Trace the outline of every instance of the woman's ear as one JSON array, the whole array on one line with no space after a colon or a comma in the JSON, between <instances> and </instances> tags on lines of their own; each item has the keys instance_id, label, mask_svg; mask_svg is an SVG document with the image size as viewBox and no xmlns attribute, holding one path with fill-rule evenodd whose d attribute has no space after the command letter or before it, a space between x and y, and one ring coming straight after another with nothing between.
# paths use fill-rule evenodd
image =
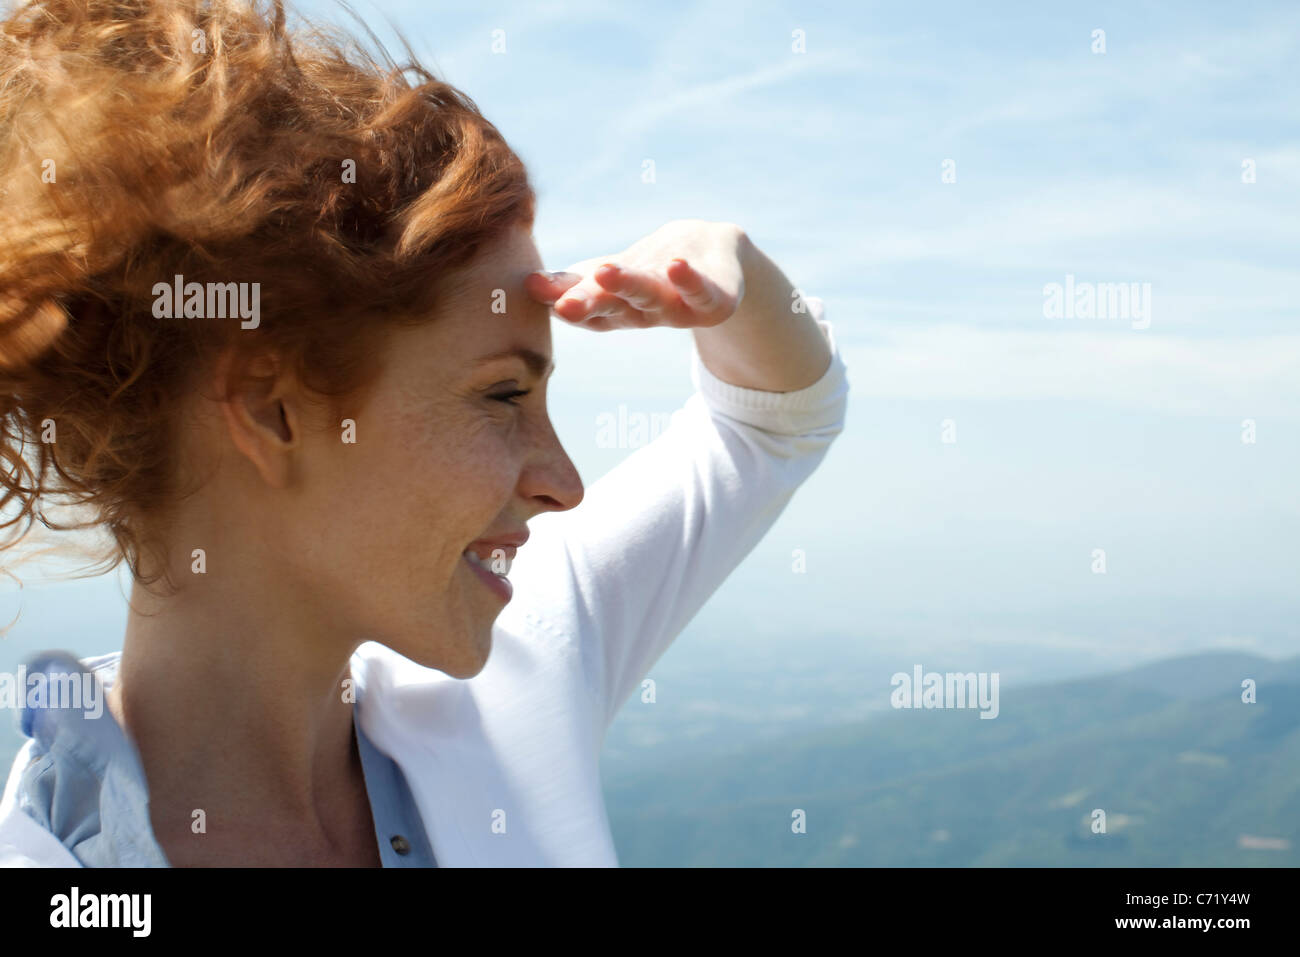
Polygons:
<instances>
[{"instance_id":1,"label":"woman's ear","mask_svg":"<svg viewBox=\"0 0 1300 957\"><path fill-rule=\"evenodd\" d=\"M246 457L266 483L275 488L284 488L290 483L292 452L299 446L303 425L293 381L285 372L282 364L273 356L261 356L238 363L233 354L228 352L217 363L215 373L218 398L226 428L233 445Z\"/></svg>"}]
</instances>

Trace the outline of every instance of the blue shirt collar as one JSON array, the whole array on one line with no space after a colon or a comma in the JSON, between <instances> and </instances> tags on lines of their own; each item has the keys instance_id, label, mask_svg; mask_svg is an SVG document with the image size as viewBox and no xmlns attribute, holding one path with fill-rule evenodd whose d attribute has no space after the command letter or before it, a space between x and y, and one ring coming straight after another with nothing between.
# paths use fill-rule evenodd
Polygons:
<instances>
[{"instance_id":1,"label":"blue shirt collar","mask_svg":"<svg viewBox=\"0 0 1300 957\"><path fill-rule=\"evenodd\" d=\"M106 693L115 681L120 651L80 660L65 652L49 651L30 656L25 662L26 674L17 692L24 697L18 714L21 731L35 742L32 761L23 773L18 796L20 808L57 836L86 867L170 866L152 831L146 778L136 746L107 708ZM359 715L362 694L360 682L353 710L354 726L382 864L386 867L437 867L417 805L398 764L374 746L362 730Z\"/></svg>"}]
</instances>

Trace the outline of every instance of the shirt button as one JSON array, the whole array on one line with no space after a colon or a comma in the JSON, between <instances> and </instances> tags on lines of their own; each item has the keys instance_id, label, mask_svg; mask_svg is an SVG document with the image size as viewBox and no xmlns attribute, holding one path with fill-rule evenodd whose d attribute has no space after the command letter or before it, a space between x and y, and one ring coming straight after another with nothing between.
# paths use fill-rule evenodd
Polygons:
<instances>
[{"instance_id":1,"label":"shirt button","mask_svg":"<svg viewBox=\"0 0 1300 957\"><path fill-rule=\"evenodd\" d=\"M405 855L409 853L410 849L410 844L402 835L394 835L390 841L391 845L395 852L401 855Z\"/></svg>"}]
</instances>

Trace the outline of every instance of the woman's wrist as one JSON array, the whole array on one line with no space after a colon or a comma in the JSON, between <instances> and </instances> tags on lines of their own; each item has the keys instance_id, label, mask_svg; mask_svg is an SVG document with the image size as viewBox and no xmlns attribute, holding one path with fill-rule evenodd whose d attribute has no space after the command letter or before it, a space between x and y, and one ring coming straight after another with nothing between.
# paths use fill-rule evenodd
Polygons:
<instances>
[{"instance_id":1,"label":"woman's wrist","mask_svg":"<svg viewBox=\"0 0 1300 957\"><path fill-rule=\"evenodd\" d=\"M717 326L694 328L693 333L701 361L715 377L734 386L771 392L794 392L812 385L824 375L831 362L830 348L818 325L791 282L741 229L736 242L743 273L744 291L735 313Z\"/></svg>"}]
</instances>

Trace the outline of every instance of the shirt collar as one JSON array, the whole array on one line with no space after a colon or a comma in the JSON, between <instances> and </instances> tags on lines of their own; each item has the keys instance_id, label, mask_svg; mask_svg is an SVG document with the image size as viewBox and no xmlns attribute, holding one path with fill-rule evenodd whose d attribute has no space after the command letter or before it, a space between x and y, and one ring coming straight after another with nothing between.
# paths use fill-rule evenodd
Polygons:
<instances>
[{"instance_id":1,"label":"shirt collar","mask_svg":"<svg viewBox=\"0 0 1300 957\"><path fill-rule=\"evenodd\" d=\"M85 659L84 663L64 651L42 652L27 658L20 721L22 730L50 760L31 767L22 796L30 814L40 820L84 862L99 866L169 866L165 856L152 833L145 777L137 749L107 707L106 695L116 676L120 652Z\"/></svg>"}]
</instances>

